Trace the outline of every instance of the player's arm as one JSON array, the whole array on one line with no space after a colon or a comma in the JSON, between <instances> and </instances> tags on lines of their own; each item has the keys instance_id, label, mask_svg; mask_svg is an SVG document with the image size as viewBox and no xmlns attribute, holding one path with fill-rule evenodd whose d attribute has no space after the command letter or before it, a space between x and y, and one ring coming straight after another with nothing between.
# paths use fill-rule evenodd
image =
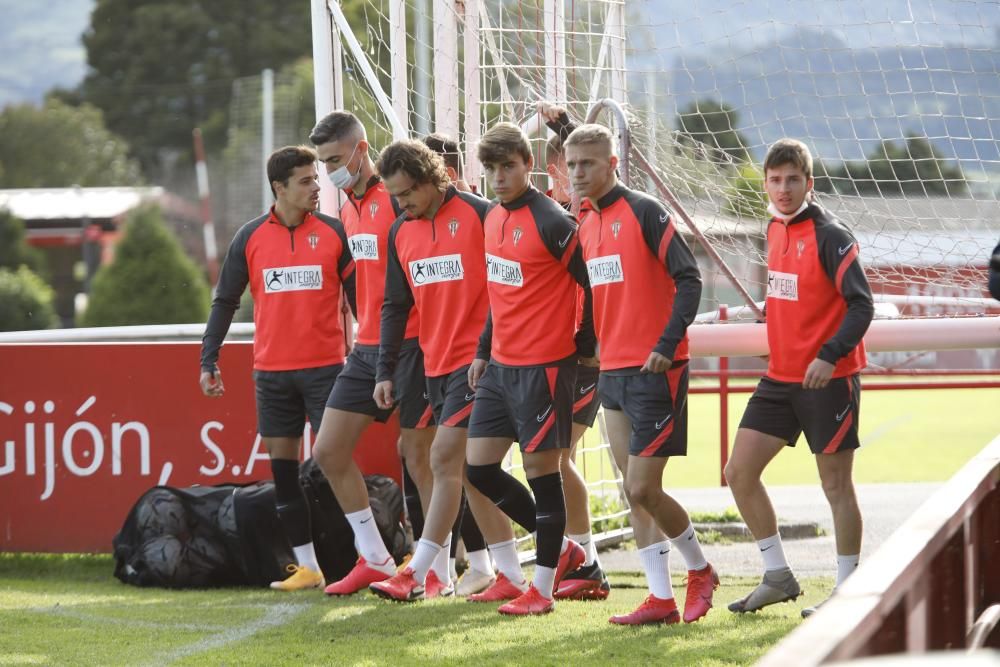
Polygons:
<instances>
[{"instance_id":1,"label":"player's arm","mask_svg":"<svg viewBox=\"0 0 1000 667\"><path fill-rule=\"evenodd\" d=\"M387 264L384 296L381 313L380 347L376 371L376 382L390 381L394 375L404 337L409 314L414 304L414 297L398 256L396 245L396 239L399 228L406 220L400 216L390 229L387 246Z\"/></svg>"},{"instance_id":2,"label":"player's arm","mask_svg":"<svg viewBox=\"0 0 1000 667\"><path fill-rule=\"evenodd\" d=\"M588 273L577 233L578 227L573 216L561 210L558 214L547 214L540 212L535 218L540 235L547 249L566 269L584 291L583 310L580 325L575 338L578 355L584 359L592 359L596 354L596 336L593 317L593 300Z\"/></svg>"},{"instance_id":3,"label":"player's arm","mask_svg":"<svg viewBox=\"0 0 1000 667\"><path fill-rule=\"evenodd\" d=\"M204 394L211 396L221 396L224 391L217 363L221 347L230 327L236 310L239 306L241 297L249 282L249 272L246 256L246 250L249 234L244 227L234 238L229 247L222 267L202 341L200 366L201 370L199 381Z\"/></svg>"},{"instance_id":4,"label":"player's arm","mask_svg":"<svg viewBox=\"0 0 1000 667\"><path fill-rule=\"evenodd\" d=\"M874 316L874 308L871 290L860 261L857 241L849 231L839 225L829 225L824 230L823 236L818 240L820 259L824 271L847 304L847 311L837 331L820 349L817 358L831 365L835 364L860 344Z\"/></svg>"},{"instance_id":5,"label":"player's arm","mask_svg":"<svg viewBox=\"0 0 1000 667\"><path fill-rule=\"evenodd\" d=\"M537 112L545 119L547 127L559 136L561 141L565 141L572 132L576 129L576 125L569 117L564 107L544 101L537 103Z\"/></svg>"},{"instance_id":6,"label":"player's arm","mask_svg":"<svg viewBox=\"0 0 1000 667\"><path fill-rule=\"evenodd\" d=\"M644 239L651 252L664 264L676 287L671 314L663 332L652 351L662 359L651 358L648 363L654 363L656 368L647 369L656 372L662 372L670 367L678 346L697 315L702 289L701 275L695 258L690 248L678 232L668 210L661 204L653 200L642 200L640 209L636 213L641 226Z\"/></svg>"},{"instance_id":7,"label":"player's arm","mask_svg":"<svg viewBox=\"0 0 1000 667\"><path fill-rule=\"evenodd\" d=\"M338 263L337 271L343 288L345 297L356 320L357 316L356 283L356 267L352 256L344 225L340 220L331 219L331 225L341 242L341 253Z\"/></svg>"}]
</instances>

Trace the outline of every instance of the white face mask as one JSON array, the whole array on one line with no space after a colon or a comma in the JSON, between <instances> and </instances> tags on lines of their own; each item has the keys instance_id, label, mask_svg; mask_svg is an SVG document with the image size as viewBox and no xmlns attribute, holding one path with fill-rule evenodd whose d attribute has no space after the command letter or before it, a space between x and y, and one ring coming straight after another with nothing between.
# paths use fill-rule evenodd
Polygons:
<instances>
[{"instance_id":1,"label":"white face mask","mask_svg":"<svg viewBox=\"0 0 1000 667\"><path fill-rule=\"evenodd\" d=\"M350 158L341 166L332 172L328 173L328 176L333 185L338 189L345 190L353 188L359 180L361 168L360 163L357 172L351 174L347 166L354 156L360 144L359 142L353 150Z\"/></svg>"}]
</instances>

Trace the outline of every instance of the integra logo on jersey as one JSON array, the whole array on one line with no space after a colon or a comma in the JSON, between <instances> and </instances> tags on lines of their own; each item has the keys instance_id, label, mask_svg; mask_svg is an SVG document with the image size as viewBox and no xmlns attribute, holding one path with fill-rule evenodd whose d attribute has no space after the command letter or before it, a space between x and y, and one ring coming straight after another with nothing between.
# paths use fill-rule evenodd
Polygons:
<instances>
[{"instance_id":1,"label":"integra logo on jersey","mask_svg":"<svg viewBox=\"0 0 1000 667\"><path fill-rule=\"evenodd\" d=\"M368 260L376 261L379 259L378 246L378 237L374 234L356 234L348 238L351 253L355 261Z\"/></svg>"},{"instance_id":2,"label":"integra logo on jersey","mask_svg":"<svg viewBox=\"0 0 1000 667\"><path fill-rule=\"evenodd\" d=\"M443 256L433 257L409 262L409 271L412 284L417 287L440 282L462 280L464 276L464 270L460 254L453 254Z\"/></svg>"},{"instance_id":3,"label":"integra logo on jersey","mask_svg":"<svg viewBox=\"0 0 1000 667\"><path fill-rule=\"evenodd\" d=\"M797 274L793 274L773 271L768 271L768 278L767 297L793 301L798 301L798 278Z\"/></svg>"},{"instance_id":4,"label":"integra logo on jersey","mask_svg":"<svg viewBox=\"0 0 1000 667\"><path fill-rule=\"evenodd\" d=\"M624 281L623 270L619 254L594 258L586 262L591 286L596 286Z\"/></svg>"},{"instance_id":5,"label":"integra logo on jersey","mask_svg":"<svg viewBox=\"0 0 1000 667\"><path fill-rule=\"evenodd\" d=\"M516 287L523 287L523 276L520 263L518 262L487 254L487 277L488 281Z\"/></svg>"},{"instance_id":6,"label":"integra logo on jersey","mask_svg":"<svg viewBox=\"0 0 1000 667\"><path fill-rule=\"evenodd\" d=\"M305 265L303 266L281 267L267 268L263 270L265 293L272 293L311 290L321 290L323 286L322 266L318 265Z\"/></svg>"}]
</instances>

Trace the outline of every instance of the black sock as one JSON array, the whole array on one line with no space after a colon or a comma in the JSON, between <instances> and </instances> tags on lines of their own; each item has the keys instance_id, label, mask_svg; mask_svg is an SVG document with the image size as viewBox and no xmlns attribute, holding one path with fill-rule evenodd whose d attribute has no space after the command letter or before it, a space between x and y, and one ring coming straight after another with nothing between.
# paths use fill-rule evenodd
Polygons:
<instances>
[{"instance_id":1,"label":"black sock","mask_svg":"<svg viewBox=\"0 0 1000 667\"><path fill-rule=\"evenodd\" d=\"M271 459L270 463L275 487L275 502L278 515L283 527L290 542L293 546L300 546L312 542L312 538L310 526L310 511L298 479L299 465L298 460L276 459Z\"/></svg>"},{"instance_id":2,"label":"black sock","mask_svg":"<svg viewBox=\"0 0 1000 667\"><path fill-rule=\"evenodd\" d=\"M535 496L537 508L537 532L536 539L537 565L555 568L558 564L566 523L566 513L561 474L557 472L527 480Z\"/></svg>"},{"instance_id":3,"label":"black sock","mask_svg":"<svg viewBox=\"0 0 1000 667\"><path fill-rule=\"evenodd\" d=\"M473 513L465 501L466 510L462 518L461 531L461 537L467 553L482 550L487 548L486 542L477 524Z\"/></svg>"},{"instance_id":4,"label":"black sock","mask_svg":"<svg viewBox=\"0 0 1000 667\"><path fill-rule=\"evenodd\" d=\"M464 490L463 490L456 519L453 525L452 536L450 546L450 559L456 559L458 542L461 536L462 526L467 519L471 519L471 514L468 510L468 505Z\"/></svg>"},{"instance_id":5,"label":"black sock","mask_svg":"<svg viewBox=\"0 0 1000 667\"><path fill-rule=\"evenodd\" d=\"M409 518L413 534L414 543L418 542L422 534L424 523L424 517L418 489L408 470L405 459L402 459L403 474L404 500L407 514Z\"/></svg>"},{"instance_id":6,"label":"black sock","mask_svg":"<svg viewBox=\"0 0 1000 667\"><path fill-rule=\"evenodd\" d=\"M500 462L481 466L467 465L467 476L471 484L490 500L509 517L529 532L536 532L536 516L535 503L528 489L515 478L502 470Z\"/></svg>"}]
</instances>

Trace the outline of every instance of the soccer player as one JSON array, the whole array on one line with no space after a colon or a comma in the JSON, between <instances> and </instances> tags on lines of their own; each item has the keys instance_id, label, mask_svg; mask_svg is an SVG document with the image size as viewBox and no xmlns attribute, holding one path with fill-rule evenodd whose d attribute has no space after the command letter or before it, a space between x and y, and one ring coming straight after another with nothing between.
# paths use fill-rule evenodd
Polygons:
<instances>
[{"instance_id":1,"label":"soccer player","mask_svg":"<svg viewBox=\"0 0 1000 667\"><path fill-rule=\"evenodd\" d=\"M585 553L585 559L581 567L567 574L554 595L555 599L606 599L610 591L610 585L603 571L592 536L588 489L585 481L575 464L577 446L585 433L594 424L600 404L596 394L600 368L579 363L576 370L571 446L567 456L563 456L561 471L566 505L567 525L566 529L567 537L581 545ZM563 144L575 128L564 107L543 101L538 103L537 110L554 134L546 145L546 169L554 185L546 194L566 209L571 210L573 189L568 174ZM583 291L578 289L578 312L583 309Z\"/></svg>"},{"instance_id":2,"label":"soccer player","mask_svg":"<svg viewBox=\"0 0 1000 667\"><path fill-rule=\"evenodd\" d=\"M217 363L221 346L248 283L254 303L254 375L258 430L269 453L279 519L293 548L297 564L290 566L291 575L285 580L271 583L272 588L288 591L321 587L325 584L312 543L309 508L298 481L300 442L307 415L314 433L319 431L327 396L344 364L345 338L339 311L342 287L352 309L356 310L354 265L342 222L317 212L319 192L315 151L305 146L283 147L269 156L266 169L275 202L269 212L240 227L227 252L204 335L201 353L200 385L206 396L221 397L225 390Z\"/></svg>"},{"instance_id":3,"label":"soccer player","mask_svg":"<svg viewBox=\"0 0 1000 667\"><path fill-rule=\"evenodd\" d=\"M490 312L469 377L469 385L477 391L469 428L468 481L529 532L536 532L537 557L534 580L524 593L499 608L500 613L521 615L547 613L553 609L552 592L566 573L579 567L584 558L583 549L563 536L566 520L560 461L570 442L574 383L578 354L596 364L589 288L572 215L530 185L532 154L526 137L517 126L502 122L484 133L477 150L499 202L489 210L485 224L486 261ZM520 443L525 473L534 495L500 466L514 439ZM576 284L586 288L586 301L582 326L576 331Z\"/></svg>"},{"instance_id":4,"label":"soccer player","mask_svg":"<svg viewBox=\"0 0 1000 667\"><path fill-rule=\"evenodd\" d=\"M766 323L770 353L768 369L748 402L725 473L738 507L759 546L765 570L761 584L743 598L728 605L732 612L756 611L768 605L797 598L801 592L783 551L773 507L760 478L765 468L786 445L793 447L802 431L815 458L822 486L832 510L837 552L837 586L857 567L862 539L862 520L852 479L854 450L859 447L858 426L860 399L859 371L867 364L863 338L875 312L870 288L858 256L858 245L851 232L811 199L813 160L808 148L798 140L782 139L770 146L764 162L764 184L772 217L768 227L768 282L766 302ZM814 608L802 611L807 617Z\"/></svg>"},{"instance_id":5,"label":"soccer player","mask_svg":"<svg viewBox=\"0 0 1000 667\"><path fill-rule=\"evenodd\" d=\"M333 184L348 196L341 213L357 272L358 329L356 342L330 395L313 454L328 480L354 532L360 559L349 574L325 588L328 595L350 595L395 574L396 566L375 525L364 480L352 456L360 436L372 421L386 422L393 410L380 408L373 399L378 351L380 318L385 282L388 231L401 211L381 181L368 154L369 146L363 125L351 112L333 111L318 122L310 136ZM405 329L399 364L395 376L395 405L400 407L401 451L409 462L422 498L429 502L430 470L414 469L412 462L424 460L434 434L430 407L425 394L423 357L416 340L419 324L416 314L412 313Z\"/></svg>"},{"instance_id":6,"label":"soccer player","mask_svg":"<svg viewBox=\"0 0 1000 667\"><path fill-rule=\"evenodd\" d=\"M448 135L441 133L433 133L421 138L424 144L443 158L450 182L461 192L470 192L475 193L475 188L465 181L457 142Z\"/></svg>"},{"instance_id":7,"label":"soccer player","mask_svg":"<svg viewBox=\"0 0 1000 667\"><path fill-rule=\"evenodd\" d=\"M706 560L686 510L662 488L663 473L669 458L687 455L687 429L688 346L686 330L696 316L702 287L697 262L661 202L618 183L611 131L602 126L588 123L577 128L565 142L567 167L575 190L584 198L581 212L580 237L594 299L594 320L601 352L599 390L611 447L624 478L636 541L651 593L633 613L610 618L611 623L626 625L679 623L681 617L674 600L667 562L671 545L680 552L688 568L688 586L683 615L684 622L694 622L708 613L719 578Z\"/></svg>"},{"instance_id":8,"label":"soccer player","mask_svg":"<svg viewBox=\"0 0 1000 667\"><path fill-rule=\"evenodd\" d=\"M468 421L473 408L474 394L468 386L468 373L488 311L483 225L488 201L450 186L443 159L420 141L397 141L382 151L377 167L389 192L396 198L404 212L393 225L389 233L386 285L382 311L381 345L374 398L383 409L392 405L393 376L408 314L414 306L420 317L419 343L424 352L427 387L438 427L431 449L433 490L421 537L407 567L388 580L371 584L372 592L390 599L409 601L433 596L441 591L440 574L430 570L439 554L447 555L453 525L461 504ZM480 552L488 564L476 564L478 569L490 568L485 548ZM484 499L481 504L500 517L501 513Z\"/></svg>"}]
</instances>

